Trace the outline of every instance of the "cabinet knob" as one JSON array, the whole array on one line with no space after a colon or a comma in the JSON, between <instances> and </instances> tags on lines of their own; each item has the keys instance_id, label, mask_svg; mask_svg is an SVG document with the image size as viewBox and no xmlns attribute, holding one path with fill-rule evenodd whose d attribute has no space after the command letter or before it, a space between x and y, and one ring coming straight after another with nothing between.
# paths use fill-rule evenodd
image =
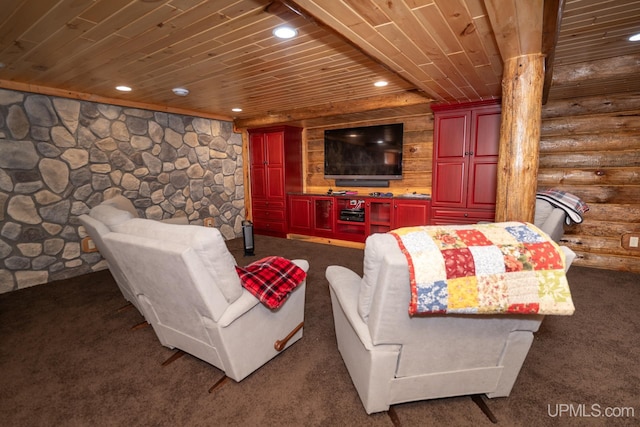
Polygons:
<instances>
[{"instance_id":1,"label":"cabinet knob","mask_svg":"<svg viewBox=\"0 0 640 427\"><path fill-rule=\"evenodd\" d=\"M468 213L464 213L464 217L468 217Z\"/></svg>"}]
</instances>

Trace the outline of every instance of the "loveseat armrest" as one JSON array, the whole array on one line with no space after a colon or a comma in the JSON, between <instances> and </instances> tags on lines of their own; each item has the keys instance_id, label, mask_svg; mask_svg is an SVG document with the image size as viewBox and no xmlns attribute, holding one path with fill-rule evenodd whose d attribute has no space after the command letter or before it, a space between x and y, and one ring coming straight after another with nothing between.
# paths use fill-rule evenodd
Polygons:
<instances>
[{"instance_id":1,"label":"loveseat armrest","mask_svg":"<svg viewBox=\"0 0 640 427\"><path fill-rule=\"evenodd\" d=\"M346 318L360 340L363 346L368 350L372 350L374 346L372 342L368 326L363 320L358 312L358 301L361 281L361 277L351 270L341 266L328 266L325 275L329 282L330 290L334 295L342 310Z\"/></svg>"},{"instance_id":2,"label":"loveseat armrest","mask_svg":"<svg viewBox=\"0 0 640 427\"><path fill-rule=\"evenodd\" d=\"M253 308L259 303L259 299L243 288L242 295L227 308L217 323L222 327L227 327L238 318ZM301 259L296 259L291 261L306 272L309 270L309 265L308 261Z\"/></svg>"}]
</instances>

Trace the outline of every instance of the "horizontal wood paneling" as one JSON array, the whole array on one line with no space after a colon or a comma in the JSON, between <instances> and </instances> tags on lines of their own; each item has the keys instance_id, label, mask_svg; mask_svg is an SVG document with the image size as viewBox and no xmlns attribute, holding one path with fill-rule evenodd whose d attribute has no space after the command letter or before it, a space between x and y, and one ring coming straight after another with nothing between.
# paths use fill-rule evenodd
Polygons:
<instances>
[{"instance_id":1,"label":"horizontal wood paneling","mask_svg":"<svg viewBox=\"0 0 640 427\"><path fill-rule=\"evenodd\" d=\"M577 265L608 269L640 272L640 251L624 249L621 243L622 235L628 233L640 233L640 95L627 95L610 95L606 99L588 98L577 98L571 102L553 101L543 108L543 117L540 151L540 164L537 184L539 189L555 188L575 194L590 206L590 210L586 212L582 223L566 226L563 242L578 254Z\"/></svg>"},{"instance_id":2,"label":"horizontal wood paneling","mask_svg":"<svg viewBox=\"0 0 640 427\"><path fill-rule=\"evenodd\" d=\"M363 126L402 122L404 126L403 167L403 180L391 180L388 188L376 188L360 187L351 189L363 194L367 194L371 192L391 192L397 195L412 192L431 194L431 180L433 141L433 118L431 114L419 116L391 116L375 120L353 123L342 123L335 125L308 129L305 133L307 152L305 160L307 173L305 191L311 193L325 193L329 188L338 189L335 185L335 180L324 180L324 129L339 128L354 126Z\"/></svg>"}]
</instances>

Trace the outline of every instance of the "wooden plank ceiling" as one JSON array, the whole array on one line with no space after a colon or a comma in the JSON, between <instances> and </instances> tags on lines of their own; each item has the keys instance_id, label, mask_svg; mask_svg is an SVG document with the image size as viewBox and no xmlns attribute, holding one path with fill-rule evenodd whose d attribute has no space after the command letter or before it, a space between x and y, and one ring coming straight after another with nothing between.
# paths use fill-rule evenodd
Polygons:
<instances>
[{"instance_id":1,"label":"wooden plank ceiling","mask_svg":"<svg viewBox=\"0 0 640 427\"><path fill-rule=\"evenodd\" d=\"M518 53L534 53L541 50L541 40L523 36L542 32L537 26L543 0L301 0L286 1L241 0L2 0L0 23L0 87L71 95L87 99L108 99L127 104L233 119L239 124L255 125L376 111L397 107L406 113L428 111L428 102L456 102L500 97L503 56ZM640 0L566 0L554 60L554 78L549 98L568 98L588 94L639 91L640 87L635 76L640 55L640 43L632 44L627 37L640 31ZM298 37L281 41L272 35L273 28L285 23L297 28ZM596 70L599 63L604 70L614 57L619 67L605 75ZM191 94L182 98L171 91L176 87L188 88ZM132 91L124 94L114 89L118 85L132 86ZM387 80L386 87L374 87L373 82ZM580 63L597 61L587 69ZM231 108L242 108L242 112L232 112Z\"/></svg>"}]
</instances>

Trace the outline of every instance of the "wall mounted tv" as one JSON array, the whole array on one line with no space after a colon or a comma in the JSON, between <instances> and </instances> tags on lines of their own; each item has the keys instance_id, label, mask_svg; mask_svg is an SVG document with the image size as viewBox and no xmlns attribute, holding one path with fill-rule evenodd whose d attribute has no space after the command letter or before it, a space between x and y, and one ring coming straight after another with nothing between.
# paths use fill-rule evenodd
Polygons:
<instances>
[{"instance_id":1,"label":"wall mounted tv","mask_svg":"<svg viewBox=\"0 0 640 427\"><path fill-rule=\"evenodd\" d=\"M392 124L324 130L324 178L329 179L336 179L336 185L371 186L388 186L388 180L395 180L402 179L403 123Z\"/></svg>"}]
</instances>

